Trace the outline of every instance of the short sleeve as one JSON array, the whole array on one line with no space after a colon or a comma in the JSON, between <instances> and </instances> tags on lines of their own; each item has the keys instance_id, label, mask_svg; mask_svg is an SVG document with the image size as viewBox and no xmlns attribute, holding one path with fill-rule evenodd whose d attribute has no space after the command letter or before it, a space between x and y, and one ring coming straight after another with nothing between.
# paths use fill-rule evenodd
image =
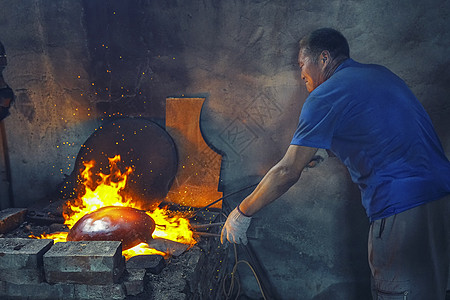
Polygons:
<instances>
[{"instance_id":1,"label":"short sleeve","mask_svg":"<svg viewBox=\"0 0 450 300\"><path fill-rule=\"evenodd\" d=\"M332 104L331 104L322 97L313 97L309 96L303 106L300 116L298 125L291 142L292 145L296 145L326 149L330 149L337 121L337 116Z\"/></svg>"}]
</instances>

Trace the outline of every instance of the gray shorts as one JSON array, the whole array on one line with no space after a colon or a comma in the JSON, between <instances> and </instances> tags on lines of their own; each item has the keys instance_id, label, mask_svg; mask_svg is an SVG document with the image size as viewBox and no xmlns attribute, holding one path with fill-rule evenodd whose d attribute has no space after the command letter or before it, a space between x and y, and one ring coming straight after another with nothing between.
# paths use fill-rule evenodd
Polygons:
<instances>
[{"instance_id":1,"label":"gray shorts","mask_svg":"<svg viewBox=\"0 0 450 300\"><path fill-rule=\"evenodd\" d=\"M368 242L369 262L372 274L372 291L373 299L380 300L395 300L399 299L406 300L424 300L428 299L439 300L444 300L449 276L450 254L450 196L410 209L406 211L371 223Z\"/></svg>"}]
</instances>

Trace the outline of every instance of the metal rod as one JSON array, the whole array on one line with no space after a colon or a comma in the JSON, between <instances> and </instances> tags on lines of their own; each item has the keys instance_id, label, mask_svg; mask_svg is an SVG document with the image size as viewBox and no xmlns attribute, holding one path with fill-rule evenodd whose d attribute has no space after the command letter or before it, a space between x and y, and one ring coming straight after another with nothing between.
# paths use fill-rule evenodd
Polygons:
<instances>
[{"instance_id":1,"label":"metal rod","mask_svg":"<svg viewBox=\"0 0 450 300\"><path fill-rule=\"evenodd\" d=\"M191 225L191 226L193 229L206 228L218 226L221 226L225 224L225 222L220 222L218 223L205 224L195 225Z\"/></svg>"},{"instance_id":2,"label":"metal rod","mask_svg":"<svg viewBox=\"0 0 450 300\"><path fill-rule=\"evenodd\" d=\"M202 232L198 232L194 231L194 234L196 234L203 237L219 237L222 235L213 233Z\"/></svg>"},{"instance_id":3,"label":"metal rod","mask_svg":"<svg viewBox=\"0 0 450 300\"><path fill-rule=\"evenodd\" d=\"M195 217L198 213L221 201L224 199L241 192L252 187L254 187L258 185L259 184L253 184L249 186L247 186L237 191L231 193L216 200L205 206L200 208L196 211L194 213L190 218L191 218Z\"/></svg>"},{"instance_id":4,"label":"metal rod","mask_svg":"<svg viewBox=\"0 0 450 300\"><path fill-rule=\"evenodd\" d=\"M194 234L196 234L200 236L207 237L220 237L221 235L222 234L218 234L205 232L198 231L200 232L194 231ZM257 238L253 237L247 237L248 240L257 240Z\"/></svg>"}]
</instances>

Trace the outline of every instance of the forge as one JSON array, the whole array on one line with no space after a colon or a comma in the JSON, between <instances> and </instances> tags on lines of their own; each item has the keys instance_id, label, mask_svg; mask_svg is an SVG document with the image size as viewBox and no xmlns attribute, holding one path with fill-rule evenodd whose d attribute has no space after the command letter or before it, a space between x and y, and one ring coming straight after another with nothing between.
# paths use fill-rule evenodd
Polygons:
<instances>
[{"instance_id":1,"label":"forge","mask_svg":"<svg viewBox=\"0 0 450 300\"><path fill-rule=\"evenodd\" d=\"M46 299L50 297L69 299L99 299L125 299L132 297L141 299L184 299L190 294L210 296L213 286L219 287L218 266L226 257L218 245L218 237L223 218L221 214L222 193L218 191L221 156L209 147L202 137L200 126L200 114L205 98L168 98L167 103L166 124L162 127L148 120L123 118L101 127L93 133L81 147L72 174L65 179L60 192L46 206L3 211L1 227L0 251L3 255L0 260L1 280L4 288L0 292L1 297L37 299ZM178 281L173 290L165 285L165 280ZM24 285L25 289L18 289L16 285ZM36 294L34 288L44 291Z\"/></svg>"}]
</instances>

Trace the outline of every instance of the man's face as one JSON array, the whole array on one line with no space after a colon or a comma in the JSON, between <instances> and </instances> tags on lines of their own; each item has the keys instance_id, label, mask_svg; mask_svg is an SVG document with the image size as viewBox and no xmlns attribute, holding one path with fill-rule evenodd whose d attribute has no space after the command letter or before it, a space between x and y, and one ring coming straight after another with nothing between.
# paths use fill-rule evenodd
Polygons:
<instances>
[{"instance_id":1,"label":"man's face","mask_svg":"<svg viewBox=\"0 0 450 300\"><path fill-rule=\"evenodd\" d=\"M298 63L301 70L301 77L305 84L308 92L311 92L324 81L323 78L323 69L319 64L314 62L312 58L304 54L304 49L301 49L299 53L298 59Z\"/></svg>"}]
</instances>

